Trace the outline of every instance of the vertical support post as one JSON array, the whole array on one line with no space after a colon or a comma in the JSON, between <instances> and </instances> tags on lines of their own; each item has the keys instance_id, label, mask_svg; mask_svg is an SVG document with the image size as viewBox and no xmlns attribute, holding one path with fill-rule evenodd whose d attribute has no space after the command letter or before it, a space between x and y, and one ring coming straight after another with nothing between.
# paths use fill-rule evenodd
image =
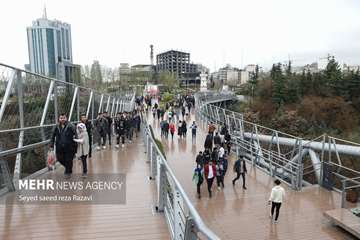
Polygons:
<instances>
[{"instance_id":1,"label":"vertical support post","mask_svg":"<svg viewBox=\"0 0 360 240\"><path fill-rule=\"evenodd\" d=\"M341 200L341 208L345 208L346 206L346 179L342 180L342 185Z\"/></svg>"},{"instance_id":2,"label":"vertical support post","mask_svg":"<svg viewBox=\"0 0 360 240\"><path fill-rule=\"evenodd\" d=\"M109 94L106 107L106 111L108 112L109 110L110 100L111 96Z\"/></svg>"},{"instance_id":3,"label":"vertical support post","mask_svg":"<svg viewBox=\"0 0 360 240\"><path fill-rule=\"evenodd\" d=\"M51 98L52 93L54 88L55 82L56 81L51 81L49 88L48 93L46 100L45 105L43 109L42 117L40 122L40 126L43 126L44 125L47 112L48 108ZM18 82L17 84L23 84Z\"/></svg>"},{"instance_id":4,"label":"vertical support post","mask_svg":"<svg viewBox=\"0 0 360 240\"><path fill-rule=\"evenodd\" d=\"M116 115L115 111L114 113L115 105L115 97L113 97L112 105L111 110L111 117L115 117Z\"/></svg>"},{"instance_id":5,"label":"vertical support post","mask_svg":"<svg viewBox=\"0 0 360 240\"><path fill-rule=\"evenodd\" d=\"M104 95L103 97L103 94L101 94L101 97L99 106L98 113L100 113L102 109L103 99Z\"/></svg>"},{"instance_id":6,"label":"vertical support post","mask_svg":"<svg viewBox=\"0 0 360 240\"><path fill-rule=\"evenodd\" d=\"M7 103L8 100L14 83L14 78L16 77L16 73L13 73L13 76L9 79L4 96L2 102L0 109L0 123L1 123L3 116L5 112L5 110Z\"/></svg>"},{"instance_id":7,"label":"vertical support post","mask_svg":"<svg viewBox=\"0 0 360 240\"><path fill-rule=\"evenodd\" d=\"M181 218L185 217L182 211L182 199L179 191L177 187L175 185L174 188L174 238L177 240L184 239L185 229L185 227L183 223L183 219Z\"/></svg>"},{"instance_id":8,"label":"vertical support post","mask_svg":"<svg viewBox=\"0 0 360 240\"><path fill-rule=\"evenodd\" d=\"M89 112L91 108L93 95L93 91L91 91L90 94L89 100L86 113L86 117L88 118L89 116Z\"/></svg>"},{"instance_id":9,"label":"vertical support post","mask_svg":"<svg viewBox=\"0 0 360 240\"><path fill-rule=\"evenodd\" d=\"M157 211L161 212L164 211L164 207L166 202L166 171L165 166L161 161L160 156L157 157L158 164L158 168L157 187L158 191L157 198Z\"/></svg>"},{"instance_id":10,"label":"vertical support post","mask_svg":"<svg viewBox=\"0 0 360 240\"><path fill-rule=\"evenodd\" d=\"M20 70L16 70L16 82L17 88L18 100L19 114L20 128L24 128L24 107L23 88L23 84ZM19 153L16 156L16 160L15 164L13 180L13 186L8 186L9 189L15 189L15 186L18 186L18 182L21 177L22 163L22 155L23 154ZM23 145L24 135L24 131L22 130L19 135L18 148L21 148Z\"/></svg>"},{"instance_id":11,"label":"vertical support post","mask_svg":"<svg viewBox=\"0 0 360 240\"><path fill-rule=\"evenodd\" d=\"M58 83L54 82L54 107L55 115L54 113L55 118L55 122L57 125L58 121L58 97L57 84Z\"/></svg>"},{"instance_id":12,"label":"vertical support post","mask_svg":"<svg viewBox=\"0 0 360 240\"><path fill-rule=\"evenodd\" d=\"M185 235L184 239L187 240L194 240L198 239L197 236L195 225L193 219L189 216L187 216L185 226Z\"/></svg>"},{"instance_id":13,"label":"vertical support post","mask_svg":"<svg viewBox=\"0 0 360 240\"><path fill-rule=\"evenodd\" d=\"M299 192L302 188L303 172L303 160L302 162L303 154L303 146L302 139L300 139L299 142L299 147L298 164L298 173L297 186L297 190L299 190Z\"/></svg>"},{"instance_id":14,"label":"vertical support post","mask_svg":"<svg viewBox=\"0 0 360 240\"><path fill-rule=\"evenodd\" d=\"M77 97L78 87L75 87L75 88L74 92L71 106L69 116L68 121L71 122L72 115L75 104L76 99Z\"/></svg>"}]
</instances>

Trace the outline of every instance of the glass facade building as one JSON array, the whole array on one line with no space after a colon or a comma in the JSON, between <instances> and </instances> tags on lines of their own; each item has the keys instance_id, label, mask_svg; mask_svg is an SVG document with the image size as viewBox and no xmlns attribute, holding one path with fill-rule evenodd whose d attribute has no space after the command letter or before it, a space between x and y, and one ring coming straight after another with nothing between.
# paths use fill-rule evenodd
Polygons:
<instances>
[{"instance_id":1,"label":"glass facade building","mask_svg":"<svg viewBox=\"0 0 360 240\"><path fill-rule=\"evenodd\" d=\"M27 28L28 47L30 67L30 71L62 80L67 81L65 68L73 66L72 51L71 28L70 24L64 23L57 20L50 20L45 16L32 22L32 26Z\"/></svg>"}]
</instances>

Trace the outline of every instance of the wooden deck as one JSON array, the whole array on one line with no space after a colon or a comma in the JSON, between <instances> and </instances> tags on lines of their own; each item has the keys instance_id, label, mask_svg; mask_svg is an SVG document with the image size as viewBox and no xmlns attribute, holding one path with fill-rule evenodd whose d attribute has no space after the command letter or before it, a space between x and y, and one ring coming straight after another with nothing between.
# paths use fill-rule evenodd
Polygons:
<instances>
[{"instance_id":1,"label":"wooden deck","mask_svg":"<svg viewBox=\"0 0 360 240\"><path fill-rule=\"evenodd\" d=\"M360 219L359 217L354 215L350 210L344 208L341 208L332 210L324 212L324 216L327 218L334 224L341 227L352 234L360 239Z\"/></svg>"},{"instance_id":2,"label":"wooden deck","mask_svg":"<svg viewBox=\"0 0 360 240\"><path fill-rule=\"evenodd\" d=\"M233 155L230 160L224 190L217 190L214 182L213 197L209 198L207 193L206 184L202 184L202 199L197 199L195 186L192 182L192 177L196 154L203 149L203 141L205 136L202 125L198 132L197 142L193 144L189 133L186 140L179 140L176 135L174 141L162 139L169 163L177 177L207 225L223 239L269 240L282 239L302 240L307 239L315 240L320 239L352 240L356 238L340 228L332 225L328 220L323 217L323 212L340 207L340 195L316 186L306 188L299 192L295 192L285 186L287 194L286 199L282 207L278 224L273 224L269 218L269 209L267 202L273 179L259 170L248 165L247 186L249 190L242 190L240 181L234 188L231 183L233 176L232 167L234 160ZM121 239L170 239L169 233L163 214L154 213L154 207L155 181L148 181L149 167L145 160L143 140L139 138L131 145L119 150L113 149L94 153L93 160L89 160L89 173L127 173L127 203L123 205L67 204L51 205L5 205L4 201L11 201L11 193L0 200L0 239ZM154 121L149 114L150 122L154 127L156 136L160 135L158 120ZM78 160L75 166L76 172L80 172L80 164ZM188 118L188 125L194 117Z\"/></svg>"},{"instance_id":3,"label":"wooden deck","mask_svg":"<svg viewBox=\"0 0 360 240\"><path fill-rule=\"evenodd\" d=\"M323 217L323 212L340 207L340 195L326 190L317 186L306 188L299 192L293 191L284 185L287 195L281 210L278 224L272 223L269 218L269 208L267 202L273 183L273 179L261 171L249 165L246 181L247 190L242 189L241 180L233 187L231 181L234 176L232 171L234 156L230 159L228 171L225 180L225 188L220 191L216 189L216 181L213 186L213 196L210 200L208 196L206 182L201 186L202 199L197 199L196 194L196 187L192 180L192 176L195 165L195 158L198 152L203 150L204 136L204 125L199 130L196 143L192 143L190 130L186 140L179 140L177 136L171 142L171 138L162 140L168 161L177 177L207 225L223 239L235 239L258 240L267 239L271 240L280 239L302 240L306 239L317 240L335 239L340 240L357 239L342 229L333 225ZM159 122L151 120L158 138L160 138ZM194 119L194 115L187 122L189 126Z\"/></svg>"},{"instance_id":4,"label":"wooden deck","mask_svg":"<svg viewBox=\"0 0 360 240\"><path fill-rule=\"evenodd\" d=\"M169 232L163 214L154 213L154 206L155 182L148 180L149 171L149 167L145 160L143 140L139 137L135 142L123 149L117 150L114 148L110 150L95 152L93 158L88 161L89 174L102 173L126 173L126 204L122 205L70 204L46 205L12 205L3 203L10 201L13 196L9 194L5 197L1 199L0 206L0 240L28 239L114 239L118 240L139 239L169 239ZM76 161L74 168L77 173L81 172L81 168L80 161ZM63 171L62 168L58 171Z\"/></svg>"}]
</instances>

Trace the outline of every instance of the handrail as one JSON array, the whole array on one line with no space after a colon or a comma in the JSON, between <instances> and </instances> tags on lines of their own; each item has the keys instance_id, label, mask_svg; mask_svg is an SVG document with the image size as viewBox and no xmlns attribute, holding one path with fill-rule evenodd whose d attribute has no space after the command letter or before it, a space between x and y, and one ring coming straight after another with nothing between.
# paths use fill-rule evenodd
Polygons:
<instances>
[{"instance_id":1,"label":"handrail","mask_svg":"<svg viewBox=\"0 0 360 240\"><path fill-rule=\"evenodd\" d=\"M155 146L156 151L158 156L160 156L161 162L163 164L164 164L166 170L169 174L179 192L186 204L192 217L195 224L201 233L205 235L208 239L215 240L219 240L220 238L212 231L205 224L195 208L190 200L187 195L185 191L182 187L180 183L175 176L175 175L165 159L165 156L163 155L155 141L155 140L151 134L149 127L146 125L146 131L153 146Z\"/></svg>"},{"instance_id":2,"label":"handrail","mask_svg":"<svg viewBox=\"0 0 360 240\"><path fill-rule=\"evenodd\" d=\"M81 89L92 91L99 94L103 94L107 96L109 96L113 94L111 93L103 93L87 87L78 85L74 83L69 82L65 82L61 80L54 78L53 78L36 73L22 69L5 64L0 62L0 66L1 66L13 69L14 70L26 73L44 79L56 82L57 83L65 84L70 86L77 87Z\"/></svg>"}]
</instances>

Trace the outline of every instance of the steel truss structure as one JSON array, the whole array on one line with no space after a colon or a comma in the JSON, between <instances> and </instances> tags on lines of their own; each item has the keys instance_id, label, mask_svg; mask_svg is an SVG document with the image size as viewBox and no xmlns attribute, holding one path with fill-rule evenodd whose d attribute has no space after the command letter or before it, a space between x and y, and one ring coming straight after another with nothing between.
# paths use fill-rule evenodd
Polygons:
<instances>
[{"instance_id":1,"label":"steel truss structure","mask_svg":"<svg viewBox=\"0 0 360 240\"><path fill-rule=\"evenodd\" d=\"M78 123L81 114L86 114L90 120L94 120L100 112L107 111L113 118L117 112L126 111L132 111L135 106L135 93L131 91L112 94L103 93L93 89L62 81L19 69L5 64L0 63L0 98L1 102L0 115L0 193L15 190L16 183L19 179L31 174L44 172L46 164L46 155L50 139L51 133L58 120L58 116L63 113L67 114L69 122ZM34 172L23 172L24 164L34 170ZM35 162L40 156L45 157L42 160Z\"/></svg>"},{"instance_id":2,"label":"steel truss structure","mask_svg":"<svg viewBox=\"0 0 360 240\"><path fill-rule=\"evenodd\" d=\"M323 185L324 175L324 166L327 165L336 170L330 171L331 178L340 178L341 184L332 183L332 189L346 194L346 190L350 188L360 188L360 172L354 170L343 166L341 159L360 158L360 144L351 142L325 135L326 134L312 140L307 140L244 120L244 116L241 113L230 111L219 106L226 102L236 99L235 95L230 92L201 92L196 94L196 109L197 117L207 124L211 122L221 125L226 125L230 132L234 146L238 155L242 155L255 166L261 169L270 175L279 178L297 191L307 184L304 177L314 173L317 183ZM304 167L304 159L309 159L312 163L308 166Z\"/></svg>"}]
</instances>

